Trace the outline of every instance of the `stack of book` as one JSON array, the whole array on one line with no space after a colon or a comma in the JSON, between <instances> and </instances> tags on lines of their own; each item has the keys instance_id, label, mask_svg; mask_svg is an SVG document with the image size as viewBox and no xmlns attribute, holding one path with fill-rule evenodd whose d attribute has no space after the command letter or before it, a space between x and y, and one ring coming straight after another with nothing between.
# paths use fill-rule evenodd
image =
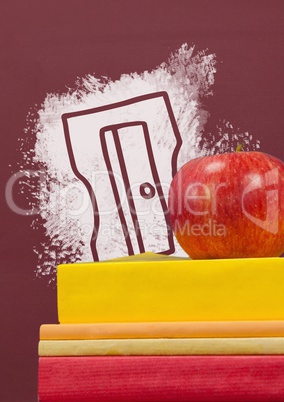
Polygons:
<instances>
[{"instance_id":1,"label":"stack of book","mask_svg":"<svg viewBox=\"0 0 284 402\"><path fill-rule=\"evenodd\" d=\"M137 256L95 263L66 264L58 267L57 278L59 324L45 324L40 327L38 393L40 402L169 401L274 401L284 401L284 258L272 258L219 260L196 260L145 253Z\"/></svg>"}]
</instances>

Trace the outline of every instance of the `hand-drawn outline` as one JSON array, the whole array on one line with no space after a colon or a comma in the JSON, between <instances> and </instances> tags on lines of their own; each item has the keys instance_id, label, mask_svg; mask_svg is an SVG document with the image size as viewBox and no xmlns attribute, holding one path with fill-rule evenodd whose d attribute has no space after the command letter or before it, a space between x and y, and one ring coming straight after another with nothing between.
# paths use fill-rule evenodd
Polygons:
<instances>
[{"instance_id":1,"label":"hand-drawn outline","mask_svg":"<svg viewBox=\"0 0 284 402\"><path fill-rule=\"evenodd\" d=\"M151 170L155 186L147 182L142 183L140 187L140 193L143 198L148 199L154 196L156 190L159 197L167 227L168 249L158 252L164 254L170 254L174 253L175 249L172 229L170 223L166 200L165 200L154 158L147 122L143 121L133 121L129 122L121 121L116 124L112 124L101 128L98 134L100 136L102 151L108 171L111 184L116 203L119 216L129 255L134 254L126 221L121 208L120 199L116 184L106 143L105 134L107 131L111 131L113 136L125 187L129 207L136 234L140 252L144 252L145 250L141 233L132 197L131 190L119 137L119 129L135 126L142 126ZM165 104L168 115L174 135L176 139L176 145L172 154L171 163L171 167L172 177L177 173L177 157L182 144L181 136L177 125L168 94L164 91L144 95L138 96L127 100L85 110L74 112L66 113L61 116L63 125L66 144L71 167L76 177L83 182L89 194L92 203L94 223L94 227L90 245L94 261L99 261L99 256L96 243L100 225L100 214L95 193L90 183L84 175L78 170L72 145L68 123L68 119L109 110L135 104L147 100L162 97Z\"/></svg>"}]
</instances>

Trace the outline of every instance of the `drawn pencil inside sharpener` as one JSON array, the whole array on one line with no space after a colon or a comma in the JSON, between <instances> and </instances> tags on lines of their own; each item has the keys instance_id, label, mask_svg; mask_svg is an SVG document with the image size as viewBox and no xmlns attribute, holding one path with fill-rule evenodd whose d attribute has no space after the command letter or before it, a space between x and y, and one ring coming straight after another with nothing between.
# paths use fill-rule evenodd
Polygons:
<instances>
[{"instance_id":1,"label":"drawn pencil inside sharpener","mask_svg":"<svg viewBox=\"0 0 284 402\"><path fill-rule=\"evenodd\" d=\"M83 182L91 200L93 223L93 229L90 246L94 261L151 251L166 254L174 254L175 246L167 206L167 199L170 182L177 169L177 158L181 143L181 137L174 116L167 92L158 92L99 107L65 114L62 118L68 155L72 169L76 177Z\"/></svg>"}]
</instances>

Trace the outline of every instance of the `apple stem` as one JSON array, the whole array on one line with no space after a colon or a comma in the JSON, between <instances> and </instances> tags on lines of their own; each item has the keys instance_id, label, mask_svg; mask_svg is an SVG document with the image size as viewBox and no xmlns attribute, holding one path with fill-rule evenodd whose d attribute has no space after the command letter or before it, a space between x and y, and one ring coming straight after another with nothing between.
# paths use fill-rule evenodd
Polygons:
<instances>
[{"instance_id":1,"label":"apple stem","mask_svg":"<svg viewBox=\"0 0 284 402\"><path fill-rule=\"evenodd\" d=\"M240 143L237 145L236 152L239 152L243 150L243 145L244 144Z\"/></svg>"}]
</instances>

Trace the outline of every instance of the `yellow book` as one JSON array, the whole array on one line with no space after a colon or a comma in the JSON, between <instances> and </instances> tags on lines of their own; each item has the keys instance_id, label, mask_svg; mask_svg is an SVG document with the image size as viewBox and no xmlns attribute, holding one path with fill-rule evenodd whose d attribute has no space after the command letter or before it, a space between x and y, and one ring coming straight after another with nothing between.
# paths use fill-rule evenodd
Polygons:
<instances>
[{"instance_id":1,"label":"yellow book","mask_svg":"<svg viewBox=\"0 0 284 402\"><path fill-rule=\"evenodd\" d=\"M151 253L145 253L142 255L101 262L58 265L57 278L58 317L60 323L152 322L187 321L227 321L250 320L284 320L284 258L237 259L217 260L192 260L184 258L162 256Z\"/></svg>"},{"instance_id":2,"label":"yellow book","mask_svg":"<svg viewBox=\"0 0 284 402\"><path fill-rule=\"evenodd\" d=\"M91 356L114 355L214 355L267 355L284 354L284 337L268 338L186 338L156 339L131 339L85 340L43 340L39 342L38 352L40 356Z\"/></svg>"}]
</instances>

